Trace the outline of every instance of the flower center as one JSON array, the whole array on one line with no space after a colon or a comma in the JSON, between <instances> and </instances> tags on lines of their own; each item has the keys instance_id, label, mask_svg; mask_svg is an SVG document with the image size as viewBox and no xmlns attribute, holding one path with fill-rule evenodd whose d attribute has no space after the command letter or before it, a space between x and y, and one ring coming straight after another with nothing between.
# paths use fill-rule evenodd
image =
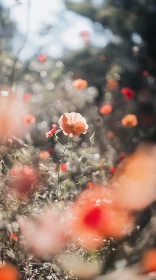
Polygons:
<instances>
[{"instance_id":1,"label":"flower center","mask_svg":"<svg viewBox=\"0 0 156 280\"><path fill-rule=\"evenodd\" d=\"M101 211L100 207L96 206L90 210L84 218L84 221L85 225L90 226L88 227L94 228L98 227L99 223L101 219L102 214Z\"/></svg>"}]
</instances>

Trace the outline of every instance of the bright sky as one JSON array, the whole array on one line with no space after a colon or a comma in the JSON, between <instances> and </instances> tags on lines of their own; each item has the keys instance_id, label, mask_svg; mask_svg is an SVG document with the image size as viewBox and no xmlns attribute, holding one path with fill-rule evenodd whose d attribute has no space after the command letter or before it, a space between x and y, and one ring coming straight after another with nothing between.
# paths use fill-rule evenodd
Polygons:
<instances>
[{"instance_id":1,"label":"bright sky","mask_svg":"<svg viewBox=\"0 0 156 280\"><path fill-rule=\"evenodd\" d=\"M64 48L73 50L77 50L84 47L84 43L82 39L79 35L80 32L86 30L90 32L92 41L96 47L100 47L105 46L110 39L115 40L116 38L112 35L110 31L106 30L101 30L101 27L97 28L95 33L93 24L91 21L83 17L72 12L66 10L64 4L64 0L32 0L30 12L30 24L29 39L27 44L21 55L21 58L24 59L29 56L36 52L37 49L42 46L44 51L50 55L54 57L60 57L63 53ZM27 0L20 0L24 4L19 5L15 5L16 1L14 0L1 0L4 5L11 7L11 16L17 23L18 29L21 34L25 34L27 29ZM51 33L47 35L41 35L40 32L44 25L55 25L55 31L51 31ZM13 44L15 52L17 52L23 39L17 34L14 39ZM83 0L74 0L77 2ZM96 0L98 3L102 0Z\"/></svg>"}]
</instances>

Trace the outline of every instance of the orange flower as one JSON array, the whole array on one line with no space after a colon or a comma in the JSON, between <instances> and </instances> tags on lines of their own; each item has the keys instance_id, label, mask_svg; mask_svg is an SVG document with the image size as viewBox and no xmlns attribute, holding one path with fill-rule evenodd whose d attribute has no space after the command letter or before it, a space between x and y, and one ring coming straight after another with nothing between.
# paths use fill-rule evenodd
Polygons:
<instances>
[{"instance_id":1,"label":"orange flower","mask_svg":"<svg viewBox=\"0 0 156 280\"><path fill-rule=\"evenodd\" d=\"M109 104L105 104L107 105L103 105L100 110L100 113L106 115L110 114L112 111L112 106Z\"/></svg>"},{"instance_id":2,"label":"orange flower","mask_svg":"<svg viewBox=\"0 0 156 280\"><path fill-rule=\"evenodd\" d=\"M78 79L73 82L73 87L75 87L77 89L82 90L80 89L84 89L88 86L88 82L85 80L82 79Z\"/></svg>"},{"instance_id":3,"label":"orange flower","mask_svg":"<svg viewBox=\"0 0 156 280\"><path fill-rule=\"evenodd\" d=\"M132 114L127 114L129 115L125 115L122 120L122 125L125 127L132 127L137 125L138 123L138 121L136 115Z\"/></svg>"},{"instance_id":4,"label":"orange flower","mask_svg":"<svg viewBox=\"0 0 156 280\"><path fill-rule=\"evenodd\" d=\"M155 149L155 145L142 145L131 155L126 157L119 165L113 177L110 182L113 192L114 196L114 200L122 207L128 210L133 211L139 211L145 208L149 205L156 200L156 188L155 190L156 182L156 166Z\"/></svg>"},{"instance_id":5,"label":"orange flower","mask_svg":"<svg viewBox=\"0 0 156 280\"><path fill-rule=\"evenodd\" d=\"M141 264L144 272L152 272L156 271L156 249L150 249L146 251L143 255Z\"/></svg>"},{"instance_id":6,"label":"orange flower","mask_svg":"<svg viewBox=\"0 0 156 280\"><path fill-rule=\"evenodd\" d=\"M25 124L34 124L36 121L36 119L34 115L30 114L26 116L25 116L23 120Z\"/></svg>"},{"instance_id":7,"label":"orange flower","mask_svg":"<svg viewBox=\"0 0 156 280\"><path fill-rule=\"evenodd\" d=\"M106 89L109 91L114 91L118 89L119 85L119 83L115 80L113 79L109 79L106 84Z\"/></svg>"},{"instance_id":8,"label":"orange flower","mask_svg":"<svg viewBox=\"0 0 156 280\"><path fill-rule=\"evenodd\" d=\"M109 190L104 187L98 186L85 191L81 194L71 210L72 217L71 228L71 234L74 240L76 240L83 246L89 249L97 248L102 245L104 238L114 237L115 238L119 238L128 233L132 230L133 226L132 220L128 212L121 209L115 205L112 199L112 194Z\"/></svg>"},{"instance_id":9,"label":"orange flower","mask_svg":"<svg viewBox=\"0 0 156 280\"><path fill-rule=\"evenodd\" d=\"M60 127L64 134L70 136L70 137L79 136L81 134L85 134L87 132L88 126L86 122L86 120L82 115L78 113L73 112L71 113L64 113L60 118L58 124L59 122Z\"/></svg>"},{"instance_id":10,"label":"orange flower","mask_svg":"<svg viewBox=\"0 0 156 280\"><path fill-rule=\"evenodd\" d=\"M50 157L50 153L47 151L40 151L39 156L40 159L45 160L49 159Z\"/></svg>"},{"instance_id":11,"label":"orange flower","mask_svg":"<svg viewBox=\"0 0 156 280\"><path fill-rule=\"evenodd\" d=\"M20 274L16 267L10 264L6 264L6 265L0 267L0 279L3 280L19 280L20 278Z\"/></svg>"}]
</instances>

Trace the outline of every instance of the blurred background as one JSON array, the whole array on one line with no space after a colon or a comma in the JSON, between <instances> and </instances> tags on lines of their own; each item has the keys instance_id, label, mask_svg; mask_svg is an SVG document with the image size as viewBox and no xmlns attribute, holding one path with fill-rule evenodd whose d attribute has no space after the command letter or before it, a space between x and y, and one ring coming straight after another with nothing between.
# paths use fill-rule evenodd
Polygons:
<instances>
[{"instance_id":1,"label":"blurred background","mask_svg":"<svg viewBox=\"0 0 156 280\"><path fill-rule=\"evenodd\" d=\"M38 102L44 99L49 100L60 100L59 91L64 95L60 98L66 99L66 95L62 91L69 91L68 83L69 79L73 80L79 78L87 80L89 87L93 87L96 91L96 96L93 103L97 109L91 108L96 111L104 104L110 104L114 107L113 113L109 119L105 119L110 129L117 133L122 129L119 124L121 117L127 113L132 113L137 115L139 122L139 132L134 129L130 134L130 138L133 142L137 142L136 137L150 137L154 138L156 107L155 91L156 85L155 75L156 69L155 63L156 57L156 4L154 0L78 0L1 0L0 7L0 80L1 88L11 87L13 91L18 91L21 96L28 92L34 96L38 96ZM135 93L134 99L130 102L126 102L121 92L126 87L132 89ZM103 122L103 119L99 118L97 122ZM127 132L122 132L123 139ZM91 106L91 101L86 107ZM135 137L132 137L133 132ZM128 142L125 142L126 147Z\"/></svg>"}]
</instances>

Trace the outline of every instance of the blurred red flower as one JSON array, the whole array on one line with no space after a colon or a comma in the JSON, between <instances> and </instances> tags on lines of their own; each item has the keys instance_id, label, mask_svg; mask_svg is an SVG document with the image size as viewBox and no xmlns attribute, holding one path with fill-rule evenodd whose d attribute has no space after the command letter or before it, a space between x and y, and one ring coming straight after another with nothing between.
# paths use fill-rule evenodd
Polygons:
<instances>
[{"instance_id":1,"label":"blurred red flower","mask_svg":"<svg viewBox=\"0 0 156 280\"><path fill-rule=\"evenodd\" d=\"M38 61L43 62L45 62L47 60L47 56L48 55L42 54L38 56Z\"/></svg>"},{"instance_id":2,"label":"blurred red flower","mask_svg":"<svg viewBox=\"0 0 156 280\"><path fill-rule=\"evenodd\" d=\"M10 239L14 241L17 241L18 239L17 234L15 233L11 233L10 235Z\"/></svg>"},{"instance_id":3,"label":"blurred red flower","mask_svg":"<svg viewBox=\"0 0 156 280\"><path fill-rule=\"evenodd\" d=\"M82 31L79 33L80 37L84 38L82 37L89 37L90 35L89 31Z\"/></svg>"},{"instance_id":4,"label":"blurred red flower","mask_svg":"<svg viewBox=\"0 0 156 280\"><path fill-rule=\"evenodd\" d=\"M62 172L66 172L68 169L68 167L66 163L62 163L60 166L60 168Z\"/></svg>"},{"instance_id":5,"label":"blurred red flower","mask_svg":"<svg viewBox=\"0 0 156 280\"><path fill-rule=\"evenodd\" d=\"M46 137L50 137L54 135L56 133L57 129L56 124L53 124L52 127L52 129L46 133Z\"/></svg>"},{"instance_id":6,"label":"blurred red flower","mask_svg":"<svg viewBox=\"0 0 156 280\"><path fill-rule=\"evenodd\" d=\"M115 173L117 169L115 166L112 166L109 170L110 173Z\"/></svg>"},{"instance_id":7,"label":"blurred red flower","mask_svg":"<svg viewBox=\"0 0 156 280\"><path fill-rule=\"evenodd\" d=\"M2 266L0 266L0 280L19 280L20 278L20 274L16 267L10 264L6 264Z\"/></svg>"},{"instance_id":8,"label":"blurred red flower","mask_svg":"<svg viewBox=\"0 0 156 280\"><path fill-rule=\"evenodd\" d=\"M132 89L128 87L124 87L124 89L123 87L121 91L122 93L125 97L127 100L132 100L134 98L134 94L135 94L133 90Z\"/></svg>"},{"instance_id":9,"label":"blurred red flower","mask_svg":"<svg viewBox=\"0 0 156 280\"><path fill-rule=\"evenodd\" d=\"M125 115L122 120L123 121L121 121L123 126L126 127L133 127L137 125L138 123L138 121L136 115L132 114L127 114L129 115Z\"/></svg>"},{"instance_id":10,"label":"blurred red flower","mask_svg":"<svg viewBox=\"0 0 156 280\"><path fill-rule=\"evenodd\" d=\"M156 271L156 249L150 249L146 251L145 251L142 257L141 266L142 266L142 270L147 273Z\"/></svg>"},{"instance_id":11,"label":"blurred red flower","mask_svg":"<svg viewBox=\"0 0 156 280\"><path fill-rule=\"evenodd\" d=\"M34 115L30 114L26 116L23 118L23 121L24 123L29 125L30 124L34 124L36 121L36 119Z\"/></svg>"},{"instance_id":12,"label":"blurred red flower","mask_svg":"<svg viewBox=\"0 0 156 280\"><path fill-rule=\"evenodd\" d=\"M16 168L14 168L10 170L11 175L15 176L16 177L12 180L10 182L8 186L11 193L12 194L19 199L24 198L30 193L34 190L34 184L35 184L37 180L35 172L29 167L25 165L23 168L14 169Z\"/></svg>"},{"instance_id":13,"label":"blurred red flower","mask_svg":"<svg viewBox=\"0 0 156 280\"><path fill-rule=\"evenodd\" d=\"M103 239L112 237L119 238L129 233L133 228L133 221L128 212L120 208L114 203L112 199L112 195L110 191L104 187L100 187L91 188L82 193L71 209L71 234L72 238L88 249L98 248L99 246L103 245Z\"/></svg>"},{"instance_id":14,"label":"blurred red flower","mask_svg":"<svg viewBox=\"0 0 156 280\"><path fill-rule=\"evenodd\" d=\"M86 134L88 127L86 120L82 115L78 113L73 112L71 113L64 113L60 118L58 124L59 122L60 127L64 134L70 136L70 137L79 136L81 134Z\"/></svg>"},{"instance_id":15,"label":"blurred red flower","mask_svg":"<svg viewBox=\"0 0 156 280\"><path fill-rule=\"evenodd\" d=\"M73 87L75 87L76 89L80 89L78 90L84 89L88 86L88 82L86 80L80 79L76 79L78 80L73 81Z\"/></svg>"},{"instance_id":16,"label":"blurred red flower","mask_svg":"<svg viewBox=\"0 0 156 280\"><path fill-rule=\"evenodd\" d=\"M107 105L103 105L100 109L100 113L106 115L110 114L112 111L112 106L109 104L105 104Z\"/></svg>"}]
</instances>

